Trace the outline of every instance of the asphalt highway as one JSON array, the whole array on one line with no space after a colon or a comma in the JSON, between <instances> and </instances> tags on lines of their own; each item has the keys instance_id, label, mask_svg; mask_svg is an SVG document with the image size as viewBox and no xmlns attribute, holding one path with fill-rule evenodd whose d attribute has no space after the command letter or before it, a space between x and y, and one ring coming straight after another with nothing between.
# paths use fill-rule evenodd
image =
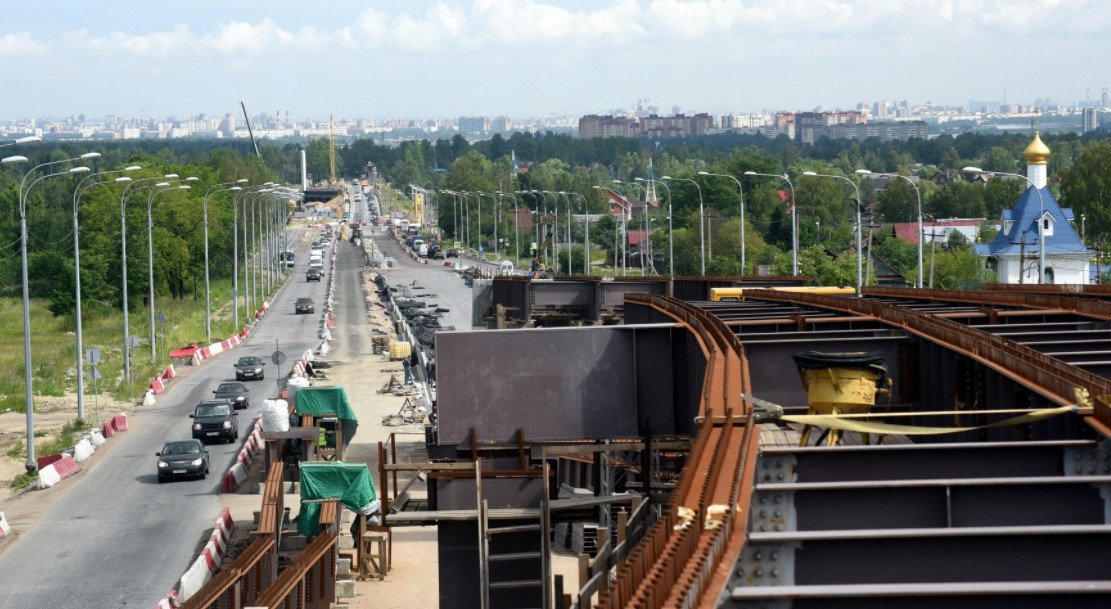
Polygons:
<instances>
[{"instance_id":1,"label":"asphalt highway","mask_svg":"<svg viewBox=\"0 0 1111 609\"><path fill-rule=\"evenodd\" d=\"M190 414L199 401L209 398L219 381L234 380L233 362L245 355L271 356L278 343L291 361L298 353L318 345L319 320L325 297L325 281L306 283L307 248L315 233L311 230L295 249L298 253L295 270L273 300L271 308L244 345L202 363L190 376L173 381L154 407L142 407L130 418L130 429L108 440L116 445L78 478L61 482L69 488L47 509L34 528L25 532L0 557L0 608L25 609L86 609L90 607L152 607L172 587L192 562L200 544L221 509L217 495L223 477L266 399L276 394L279 367L268 362L264 381L249 381L251 408L239 412L240 440L233 444L209 444L211 464L207 480L157 483L155 454L166 440L191 438ZM308 295L316 301L316 313L298 316L292 311L295 298ZM358 281L351 275L342 278L336 293L343 293L342 281ZM291 363L280 366L283 376L288 374ZM237 519L250 518L250 514L232 514ZM336 243L332 246L346 249L350 244Z\"/></svg>"}]
</instances>

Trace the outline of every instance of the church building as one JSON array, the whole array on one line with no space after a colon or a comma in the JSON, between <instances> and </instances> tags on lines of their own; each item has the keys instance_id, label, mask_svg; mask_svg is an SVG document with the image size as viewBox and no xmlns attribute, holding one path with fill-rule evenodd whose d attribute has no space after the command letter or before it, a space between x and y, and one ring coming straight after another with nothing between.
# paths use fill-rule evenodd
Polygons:
<instances>
[{"instance_id":1,"label":"church building","mask_svg":"<svg viewBox=\"0 0 1111 609\"><path fill-rule=\"evenodd\" d=\"M1093 252L1082 242L1074 226L1073 209L1061 208L1047 185L1047 159L1051 151L1036 134L1024 152L1027 162L1027 178L1034 184L1022 192L1015 206L1002 212L1000 232L990 244L977 244L974 249L978 255L987 257L989 267L995 270L998 283L1014 284L1025 283L1036 284L1040 282L1040 261L1044 259L1044 284L1090 284L1090 269Z\"/></svg>"}]
</instances>

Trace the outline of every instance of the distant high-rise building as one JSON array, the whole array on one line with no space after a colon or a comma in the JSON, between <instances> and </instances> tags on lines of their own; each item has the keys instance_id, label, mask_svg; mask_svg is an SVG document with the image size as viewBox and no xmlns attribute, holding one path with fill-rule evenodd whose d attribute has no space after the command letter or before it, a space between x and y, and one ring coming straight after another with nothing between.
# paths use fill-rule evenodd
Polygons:
<instances>
[{"instance_id":1,"label":"distant high-rise building","mask_svg":"<svg viewBox=\"0 0 1111 609\"><path fill-rule=\"evenodd\" d=\"M496 116L490 123L490 130L495 133L509 133L512 128L511 122L509 116Z\"/></svg>"},{"instance_id":2,"label":"distant high-rise building","mask_svg":"<svg viewBox=\"0 0 1111 609\"><path fill-rule=\"evenodd\" d=\"M714 128L714 118L705 112L690 116L683 115L667 116L650 115L639 119L625 116L601 115L588 115L579 119L579 139L606 137L643 137L658 138L687 137L704 135Z\"/></svg>"},{"instance_id":3,"label":"distant high-rise building","mask_svg":"<svg viewBox=\"0 0 1111 609\"><path fill-rule=\"evenodd\" d=\"M233 137L235 129L235 119L232 114L228 113L220 123L218 130L226 137Z\"/></svg>"},{"instance_id":4,"label":"distant high-rise building","mask_svg":"<svg viewBox=\"0 0 1111 609\"><path fill-rule=\"evenodd\" d=\"M457 124L460 133L483 134L490 132L490 122L488 117L483 116L479 117L459 117Z\"/></svg>"},{"instance_id":5,"label":"distant high-rise building","mask_svg":"<svg viewBox=\"0 0 1111 609\"><path fill-rule=\"evenodd\" d=\"M634 114L639 118L660 114L658 106L651 104L649 99L644 98L637 100L636 106Z\"/></svg>"},{"instance_id":6,"label":"distant high-rise building","mask_svg":"<svg viewBox=\"0 0 1111 609\"><path fill-rule=\"evenodd\" d=\"M1084 134L1097 130L1099 127L1099 112L1097 108L1092 107L1082 108L1082 129L1081 133Z\"/></svg>"},{"instance_id":7,"label":"distant high-rise building","mask_svg":"<svg viewBox=\"0 0 1111 609\"><path fill-rule=\"evenodd\" d=\"M1105 109L1111 109L1111 95L1109 95L1108 88L1104 87L1102 91L1101 100L1101 106Z\"/></svg>"}]
</instances>

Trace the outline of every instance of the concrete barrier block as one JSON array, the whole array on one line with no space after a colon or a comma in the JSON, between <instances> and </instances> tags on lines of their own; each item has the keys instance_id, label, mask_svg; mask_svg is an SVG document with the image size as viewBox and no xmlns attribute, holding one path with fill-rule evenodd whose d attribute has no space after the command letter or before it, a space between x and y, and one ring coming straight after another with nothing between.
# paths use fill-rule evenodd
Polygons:
<instances>
[{"instance_id":1,"label":"concrete barrier block","mask_svg":"<svg viewBox=\"0 0 1111 609\"><path fill-rule=\"evenodd\" d=\"M336 598L353 598L355 595L355 580L336 580Z\"/></svg>"},{"instance_id":2,"label":"concrete barrier block","mask_svg":"<svg viewBox=\"0 0 1111 609\"><path fill-rule=\"evenodd\" d=\"M355 546L353 537L349 534L345 533L341 533L338 540L337 544L340 549L353 549Z\"/></svg>"},{"instance_id":3,"label":"concrete barrier block","mask_svg":"<svg viewBox=\"0 0 1111 609\"><path fill-rule=\"evenodd\" d=\"M339 558L337 561L337 565L336 570L337 576L344 576L352 574L351 567L351 558Z\"/></svg>"}]
</instances>

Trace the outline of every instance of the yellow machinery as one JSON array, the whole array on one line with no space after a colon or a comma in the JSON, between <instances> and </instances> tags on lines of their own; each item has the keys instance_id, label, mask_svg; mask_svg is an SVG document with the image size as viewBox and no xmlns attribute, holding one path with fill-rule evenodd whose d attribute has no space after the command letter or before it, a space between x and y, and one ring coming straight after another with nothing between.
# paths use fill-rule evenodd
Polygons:
<instances>
[{"instance_id":1,"label":"yellow machinery","mask_svg":"<svg viewBox=\"0 0 1111 609\"><path fill-rule=\"evenodd\" d=\"M736 287L710 287L710 301L743 301L745 293L758 290L773 290L787 292L797 292L817 294L855 294L854 288L846 287L820 286L786 286L773 288L751 287L746 288Z\"/></svg>"},{"instance_id":2,"label":"yellow machinery","mask_svg":"<svg viewBox=\"0 0 1111 609\"><path fill-rule=\"evenodd\" d=\"M809 415L827 415L867 413L874 407L877 394L890 394L891 381L887 377L881 352L836 353L804 352L793 355L801 378L807 391ZM838 444L841 438L841 430L830 428L828 432L827 444L831 446ZM800 446L807 446L812 426L805 425L800 440ZM863 444L869 444L868 434L862 434Z\"/></svg>"}]
</instances>

